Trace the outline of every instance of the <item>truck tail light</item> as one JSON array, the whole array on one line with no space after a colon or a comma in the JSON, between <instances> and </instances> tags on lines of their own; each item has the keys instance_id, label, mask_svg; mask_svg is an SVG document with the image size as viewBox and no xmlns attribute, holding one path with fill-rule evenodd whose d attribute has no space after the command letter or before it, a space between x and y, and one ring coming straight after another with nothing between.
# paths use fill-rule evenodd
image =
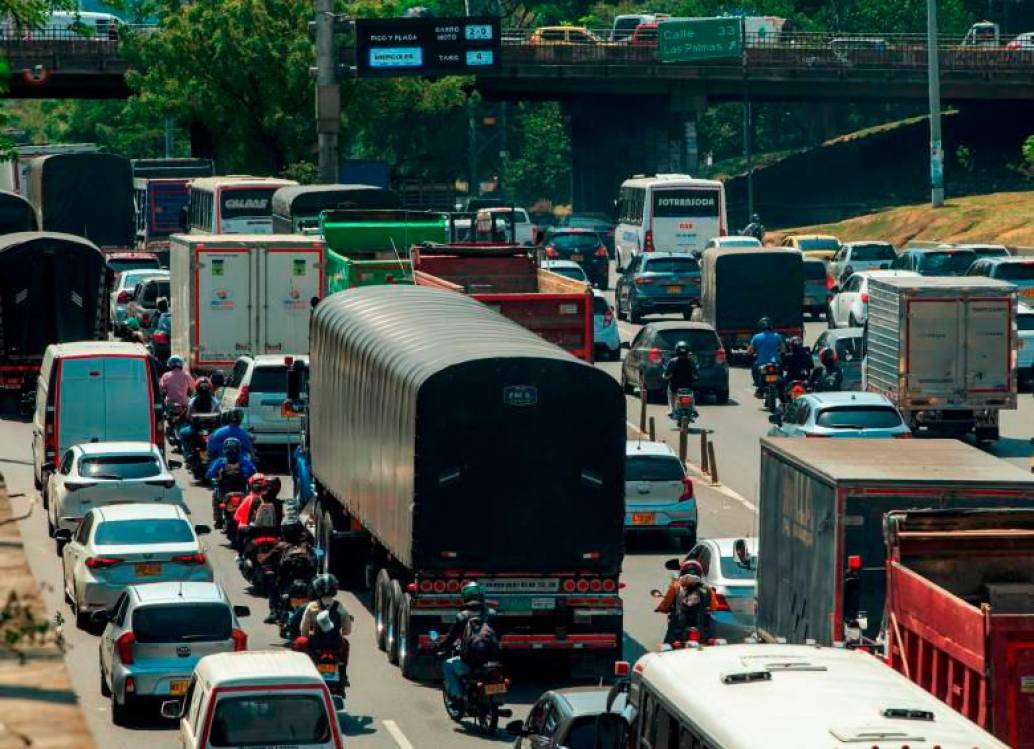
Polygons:
<instances>
[{"instance_id":1,"label":"truck tail light","mask_svg":"<svg viewBox=\"0 0 1034 749\"><path fill-rule=\"evenodd\" d=\"M427 593L432 592L433 588L433 582L430 580L422 580L419 584L419 588L420 592Z\"/></svg>"},{"instance_id":2,"label":"truck tail light","mask_svg":"<svg viewBox=\"0 0 1034 749\"><path fill-rule=\"evenodd\" d=\"M576 584L576 590L581 593L589 592L589 582L585 579L579 579Z\"/></svg>"},{"instance_id":3,"label":"truck tail light","mask_svg":"<svg viewBox=\"0 0 1034 749\"><path fill-rule=\"evenodd\" d=\"M714 360L716 364L724 364L727 360L727 356L726 352L723 348L719 348L715 353Z\"/></svg>"},{"instance_id":4,"label":"truck tail light","mask_svg":"<svg viewBox=\"0 0 1034 749\"><path fill-rule=\"evenodd\" d=\"M557 251L553 246L550 245L545 248L545 254L547 258L554 259L558 259L559 255Z\"/></svg>"},{"instance_id":5,"label":"truck tail light","mask_svg":"<svg viewBox=\"0 0 1034 749\"><path fill-rule=\"evenodd\" d=\"M683 490L679 498L679 501L686 501L692 499L694 496L694 491L692 481L687 475L682 478Z\"/></svg>"},{"instance_id":6,"label":"truck tail light","mask_svg":"<svg viewBox=\"0 0 1034 749\"><path fill-rule=\"evenodd\" d=\"M568 593L575 592L576 588L576 583L574 579L567 579L563 581L562 588L563 592Z\"/></svg>"},{"instance_id":7,"label":"truck tail light","mask_svg":"<svg viewBox=\"0 0 1034 749\"><path fill-rule=\"evenodd\" d=\"M836 281L831 275L827 275L826 280L826 287L829 292L836 286Z\"/></svg>"},{"instance_id":8,"label":"truck tail light","mask_svg":"<svg viewBox=\"0 0 1034 749\"><path fill-rule=\"evenodd\" d=\"M616 661L614 664L614 675L617 677L627 677L630 672L630 663L627 661Z\"/></svg>"},{"instance_id":9,"label":"truck tail light","mask_svg":"<svg viewBox=\"0 0 1034 749\"><path fill-rule=\"evenodd\" d=\"M726 598L723 594L719 593L712 589L710 595L710 607L712 611L729 611L731 610L728 602Z\"/></svg>"},{"instance_id":10,"label":"truck tail light","mask_svg":"<svg viewBox=\"0 0 1034 749\"><path fill-rule=\"evenodd\" d=\"M613 579L604 579L602 585L603 591L608 592L612 592L616 591L618 586L616 581Z\"/></svg>"},{"instance_id":11,"label":"truck tail light","mask_svg":"<svg viewBox=\"0 0 1034 749\"><path fill-rule=\"evenodd\" d=\"M663 359L663 355L660 349L656 348L651 348L648 353L648 359L650 363L656 364L661 363Z\"/></svg>"},{"instance_id":12,"label":"truck tail light","mask_svg":"<svg viewBox=\"0 0 1034 749\"><path fill-rule=\"evenodd\" d=\"M250 386L245 385L240 388L234 404L238 407L247 407L249 404L250 390Z\"/></svg>"},{"instance_id":13,"label":"truck tail light","mask_svg":"<svg viewBox=\"0 0 1034 749\"><path fill-rule=\"evenodd\" d=\"M135 641L135 635L131 632L126 632L117 639L115 645L119 659L123 665L133 665L133 645Z\"/></svg>"},{"instance_id":14,"label":"truck tail light","mask_svg":"<svg viewBox=\"0 0 1034 749\"><path fill-rule=\"evenodd\" d=\"M248 637L246 632L238 628L234 628L231 633L231 637L233 641L233 646L234 652L238 652L245 651L247 648Z\"/></svg>"},{"instance_id":15,"label":"truck tail light","mask_svg":"<svg viewBox=\"0 0 1034 749\"><path fill-rule=\"evenodd\" d=\"M653 235L652 230L647 230L644 235L644 243L643 252L654 252L655 250Z\"/></svg>"}]
</instances>

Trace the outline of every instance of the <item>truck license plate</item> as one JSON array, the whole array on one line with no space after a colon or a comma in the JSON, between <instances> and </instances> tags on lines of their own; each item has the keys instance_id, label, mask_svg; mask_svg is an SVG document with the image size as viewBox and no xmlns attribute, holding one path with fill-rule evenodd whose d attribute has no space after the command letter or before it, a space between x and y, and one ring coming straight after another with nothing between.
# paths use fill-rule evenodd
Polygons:
<instances>
[{"instance_id":1,"label":"truck license plate","mask_svg":"<svg viewBox=\"0 0 1034 749\"><path fill-rule=\"evenodd\" d=\"M632 518L633 525L650 525L656 522L656 513L633 513Z\"/></svg>"},{"instance_id":2,"label":"truck license plate","mask_svg":"<svg viewBox=\"0 0 1034 749\"><path fill-rule=\"evenodd\" d=\"M531 603L531 607L533 611L555 610L555 600L552 598L545 598L541 597L539 598L532 598Z\"/></svg>"}]
</instances>

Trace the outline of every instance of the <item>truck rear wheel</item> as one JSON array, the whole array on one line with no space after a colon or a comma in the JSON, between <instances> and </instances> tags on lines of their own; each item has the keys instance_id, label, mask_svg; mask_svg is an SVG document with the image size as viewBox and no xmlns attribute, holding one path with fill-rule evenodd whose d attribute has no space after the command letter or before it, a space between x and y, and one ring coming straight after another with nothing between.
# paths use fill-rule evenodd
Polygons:
<instances>
[{"instance_id":1,"label":"truck rear wheel","mask_svg":"<svg viewBox=\"0 0 1034 749\"><path fill-rule=\"evenodd\" d=\"M419 657L416 639L411 634L410 622L411 610L411 596L407 593L403 595L398 617L398 663L403 677L409 680L415 680L419 679L417 664Z\"/></svg>"},{"instance_id":2,"label":"truck rear wheel","mask_svg":"<svg viewBox=\"0 0 1034 749\"><path fill-rule=\"evenodd\" d=\"M381 569L377 574L373 592L374 608L375 638L378 649L382 651L386 650L386 640L388 605L388 593L391 580L386 569Z\"/></svg>"},{"instance_id":3,"label":"truck rear wheel","mask_svg":"<svg viewBox=\"0 0 1034 749\"><path fill-rule=\"evenodd\" d=\"M401 608L403 600L403 592L401 586L397 580L391 580L388 590L388 601L385 636L385 647L389 662L393 664L399 664L399 624Z\"/></svg>"}]
</instances>

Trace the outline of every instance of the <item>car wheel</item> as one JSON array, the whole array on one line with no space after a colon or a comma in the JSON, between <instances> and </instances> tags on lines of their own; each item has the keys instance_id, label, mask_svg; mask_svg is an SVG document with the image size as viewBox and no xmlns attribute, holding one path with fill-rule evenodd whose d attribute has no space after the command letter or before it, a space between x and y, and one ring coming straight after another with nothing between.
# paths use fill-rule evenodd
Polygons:
<instances>
[{"instance_id":1,"label":"car wheel","mask_svg":"<svg viewBox=\"0 0 1034 749\"><path fill-rule=\"evenodd\" d=\"M620 298L616 292L615 306L617 319L621 321L627 321L628 317L626 313L623 311Z\"/></svg>"},{"instance_id":2,"label":"car wheel","mask_svg":"<svg viewBox=\"0 0 1034 749\"><path fill-rule=\"evenodd\" d=\"M113 725L124 727L130 725L133 704L132 706L131 698L127 695L124 703L119 703L114 693L111 693L111 713Z\"/></svg>"},{"instance_id":3,"label":"car wheel","mask_svg":"<svg viewBox=\"0 0 1034 749\"><path fill-rule=\"evenodd\" d=\"M403 594L400 583L396 580L392 580L389 589L389 594L386 639L386 650L389 662L393 664L399 664L399 623Z\"/></svg>"},{"instance_id":4,"label":"car wheel","mask_svg":"<svg viewBox=\"0 0 1034 749\"><path fill-rule=\"evenodd\" d=\"M41 494L42 502L42 506L44 510L49 509L49 494L47 488L48 479L45 475L42 482Z\"/></svg>"},{"instance_id":5,"label":"car wheel","mask_svg":"<svg viewBox=\"0 0 1034 749\"><path fill-rule=\"evenodd\" d=\"M390 588L391 580L386 569L381 569L377 575L374 590L374 615L375 625L374 629L376 644L379 650L384 651L386 647L387 621L388 611L388 592Z\"/></svg>"},{"instance_id":6,"label":"car wheel","mask_svg":"<svg viewBox=\"0 0 1034 749\"><path fill-rule=\"evenodd\" d=\"M52 519L48 512L47 521L47 527L48 537L53 538L55 534L56 530Z\"/></svg>"},{"instance_id":7,"label":"car wheel","mask_svg":"<svg viewBox=\"0 0 1034 749\"><path fill-rule=\"evenodd\" d=\"M725 389L715 391L715 399L716 403L720 405L724 405L728 403L729 399L729 391L727 388Z\"/></svg>"},{"instance_id":8,"label":"car wheel","mask_svg":"<svg viewBox=\"0 0 1034 749\"><path fill-rule=\"evenodd\" d=\"M77 602L73 601L72 607L75 614L75 622L78 629L85 631L90 632L91 628L91 619L89 614L81 610Z\"/></svg>"},{"instance_id":9,"label":"car wheel","mask_svg":"<svg viewBox=\"0 0 1034 749\"><path fill-rule=\"evenodd\" d=\"M111 697L111 692L104 674L103 669L100 663L100 657L98 666L99 670L99 687L101 695L106 698Z\"/></svg>"}]
</instances>

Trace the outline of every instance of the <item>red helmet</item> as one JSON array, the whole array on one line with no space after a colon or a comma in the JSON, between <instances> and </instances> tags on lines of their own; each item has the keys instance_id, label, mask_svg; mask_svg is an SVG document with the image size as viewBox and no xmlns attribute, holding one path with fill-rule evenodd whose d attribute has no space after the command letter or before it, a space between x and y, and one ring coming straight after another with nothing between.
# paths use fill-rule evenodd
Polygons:
<instances>
[{"instance_id":1,"label":"red helmet","mask_svg":"<svg viewBox=\"0 0 1034 749\"><path fill-rule=\"evenodd\" d=\"M700 562L694 559L685 560L681 563L679 571L681 575L691 574L699 577L703 575L703 568Z\"/></svg>"},{"instance_id":2,"label":"red helmet","mask_svg":"<svg viewBox=\"0 0 1034 749\"><path fill-rule=\"evenodd\" d=\"M824 365L829 366L833 364L837 361L837 356L835 350L831 347L824 347L820 354L820 362Z\"/></svg>"},{"instance_id":3,"label":"red helmet","mask_svg":"<svg viewBox=\"0 0 1034 749\"><path fill-rule=\"evenodd\" d=\"M267 486L268 480L265 474L261 473L254 473L248 480L248 487L249 491L257 493L263 490Z\"/></svg>"}]
</instances>

